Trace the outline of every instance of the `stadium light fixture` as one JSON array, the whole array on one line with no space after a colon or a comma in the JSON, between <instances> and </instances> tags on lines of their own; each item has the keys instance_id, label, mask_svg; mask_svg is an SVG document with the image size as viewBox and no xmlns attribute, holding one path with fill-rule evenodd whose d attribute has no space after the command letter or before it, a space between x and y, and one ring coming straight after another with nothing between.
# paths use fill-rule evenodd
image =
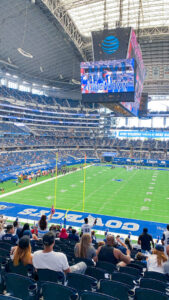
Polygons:
<instances>
[{"instance_id":1,"label":"stadium light fixture","mask_svg":"<svg viewBox=\"0 0 169 300\"><path fill-rule=\"evenodd\" d=\"M72 83L77 84L79 85L80 83L81 82L74 79L72 79Z\"/></svg>"},{"instance_id":2,"label":"stadium light fixture","mask_svg":"<svg viewBox=\"0 0 169 300\"><path fill-rule=\"evenodd\" d=\"M17 48L18 52L22 55L28 58L33 58L33 55L31 53L27 52L21 48Z\"/></svg>"},{"instance_id":3,"label":"stadium light fixture","mask_svg":"<svg viewBox=\"0 0 169 300\"><path fill-rule=\"evenodd\" d=\"M1 63L9 66L14 68L18 68L19 67L11 63L0 59L0 65Z\"/></svg>"}]
</instances>

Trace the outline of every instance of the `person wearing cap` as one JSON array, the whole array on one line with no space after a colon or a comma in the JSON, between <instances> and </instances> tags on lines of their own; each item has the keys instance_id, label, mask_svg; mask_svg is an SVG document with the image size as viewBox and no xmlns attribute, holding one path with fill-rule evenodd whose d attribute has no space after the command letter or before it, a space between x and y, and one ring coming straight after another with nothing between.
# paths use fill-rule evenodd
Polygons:
<instances>
[{"instance_id":1,"label":"person wearing cap","mask_svg":"<svg viewBox=\"0 0 169 300\"><path fill-rule=\"evenodd\" d=\"M30 240L28 236L25 236L21 237L18 243L18 246L13 247L11 251L11 258L13 261L14 266L18 266L21 263L25 266L29 264L32 264L32 256L31 249Z\"/></svg>"},{"instance_id":2,"label":"person wearing cap","mask_svg":"<svg viewBox=\"0 0 169 300\"><path fill-rule=\"evenodd\" d=\"M97 250L98 261L106 261L115 265L125 266L125 265L129 264L131 260L130 255L130 250L128 249L126 250L127 254L128 255L123 254L120 250L114 247L115 241L115 239L113 235L108 235L106 239L106 245L99 247Z\"/></svg>"},{"instance_id":3,"label":"person wearing cap","mask_svg":"<svg viewBox=\"0 0 169 300\"><path fill-rule=\"evenodd\" d=\"M48 232L43 236L43 240L44 250L41 250L34 252L33 257L33 266L37 269L47 269L52 270L58 272L62 272L66 274L70 272L85 274L84 273L87 267L85 263L81 262L78 264L74 265L70 267L69 266L66 255L64 253L58 252L54 252L53 249L55 242L55 237L53 233L52 232Z\"/></svg>"},{"instance_id":4,"label":"person wearing cap","mask_svg":"<svg viewBox=\"0 0 169 300\"><path fill-rule=\"evenodd\" d=\"M152 271L162 273L164 273L164 264L167 260L167 258L165 254L164 253L164 246L160 244L157 244L155 248L155 249L152 250L152 254L149 255L147 259L147 269L148 271Z\"/></svg>"},{"instance_id":5,"label":"person wearing cap","mask_svg":"<svg viewBox=\"0 0 169 300\"><path fill-rule=\"evenodd\" d=\"M15 232L14 226L12 225L7 225L6 232L7 233L3 235L2 238L3 241L10 243L13 245L17 245L16 244L18 240L18 236L14 234Z\"/></svg>"},{"instance_id":6,"label":"person wearing cap","mask_svg":"<svg viewBox=\"0 0 169 300\"><path fill-rule=\"evenodd\" d=\"M138 244L141 245L141 249L143 253L147 251L150 251L151 249L151 243L153 248L154 248L154 242L152 237L149 233L148 235L148 230L147 228L143 228L143 233L139 236L138 240Z\"/></svg>"},{"instance_id":7,"label":"person wearing cap","mask_svg":"<svg viewBox=\"0 0 169 300\"><path fill-rule=\"evenodd\" d=\"M169 275L169 245L167 245L166 249L166 253L168 257L168 260L164 263L163 268L164 266L164 273L168 275Z\"/></svg>"}]
</instances>

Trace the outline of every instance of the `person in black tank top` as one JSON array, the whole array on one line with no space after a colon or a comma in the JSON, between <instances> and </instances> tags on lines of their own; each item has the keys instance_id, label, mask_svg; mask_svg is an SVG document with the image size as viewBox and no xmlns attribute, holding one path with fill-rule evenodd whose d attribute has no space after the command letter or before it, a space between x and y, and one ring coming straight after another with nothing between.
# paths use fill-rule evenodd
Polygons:
<instances>
[{"instance_id":1,"label":"person in black tank top","mask_svg":"<svg viewBox=\"0 0 169 300\"><path fill-rule=\"evenodd\" d=\"M130 257L130 251L131 250L127 249L127 255L123 254L120 250L113 247L115 240L113 235L108 235L106 241L106 245L99 247L97 251L98 261L105 261L111 263L115 265L125 266L125 265L130 263L131 258Z\"/></svg>"},{"instance_id":2,"label":"person in black tank top","mask_svg":"<svg viewBox=\"0 0 169 300\"><path fill-rule=\"evenodd\" d=\"M104 245L106 246L102 246L100 251L98 255L98 260L101 261L106 261L112 263L116 265L119 261L114 255L113 251L114 247L110 245Z\"/></svg>"}]
</instances>

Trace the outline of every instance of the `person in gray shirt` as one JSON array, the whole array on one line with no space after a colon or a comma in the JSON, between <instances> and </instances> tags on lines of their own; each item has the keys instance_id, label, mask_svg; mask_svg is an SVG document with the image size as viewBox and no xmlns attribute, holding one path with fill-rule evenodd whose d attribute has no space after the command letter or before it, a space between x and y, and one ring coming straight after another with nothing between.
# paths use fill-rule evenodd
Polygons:
<instances>
[{"instance_id":1,"label":"person in gray shirt","mask_svg":"<svg viewBox=\"0 0 169 300\"><path fill-rule=\"evenodd\" d=\"M169 244L166 248L166 252L168 257L168 261L164 263L163 267L164 269L164 273L169 275Z\"/></svg>"},{"instance_id":2,"label":"person in gray shirt","mask_svg":"<svg viewBox=\"0 0 169 300\"><path fill-rule=\"evenodd\" d=\"M85 234L82 235L80 242L76 244L74 250L75 256L80 258L93 259L96 263L97 261L96 249L93 247L92 243L92 239L90 234L85 233Z\"/></svg>"}]
</instances>

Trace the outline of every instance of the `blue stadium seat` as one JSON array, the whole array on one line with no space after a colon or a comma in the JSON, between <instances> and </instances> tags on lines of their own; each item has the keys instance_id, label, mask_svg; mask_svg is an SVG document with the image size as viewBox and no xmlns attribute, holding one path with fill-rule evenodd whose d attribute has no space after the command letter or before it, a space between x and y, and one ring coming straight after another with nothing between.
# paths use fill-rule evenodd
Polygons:
<instances>
[{"instance_id":1,"label":"blue stadium seat","mask_svg":"<svg viewBox=\"0 0 169 300\"><path fill-rule=\"evenodd\" d=\"M78 298L78 294L76 290L70 287L59 284L48 282L43 282L42 285L42 291L43 299L46 300L59 300L57 299L68 300L72 299L74 300Z\"/></svg>"},{"instance_id":2,"label":"blue stadium seat","mask_svg":"<svg viewBox=\"0 0 169 300\"><path fill-rule=\"evenodd\" d=\"M110 274L106 273L108 272L100 268L91 267L87 267L85 274L91 276L95 278L99 281L99 280L107 278L108 279L110 278Z\"/></svg>"},{"instance_id":3,"label":"blue stadium seat","mask_svg":"<svg viewBox=\"0 0 169 300\"><path fill-rule=\"evenodd\" d=\"M130 288L131 287L126 284L115 281L109 280L102 280L101 279L100 284L99 292L115 297L119 299L120 300L128 300L128 295Z\"/></svg>"},{"instance_id":4,"label":"blue stadium seat","mask_svg":"<svg viewBox=\"0 0 169 300\"><path fill-rule=\"evenodd\" d=\"M113 271L117 270L117 269L116 265L103 261L98 261L96 265L96 267L106 270L107 272L111 274Z\"/></svg>"},{"instance_id":5,"label":"blue stadium seat","mask_svg":"<svg viewBox=\"0 0 169 300\"><path fill-rule=\"evenodd\" d=\"M114 281L120 282L128 285L129 286L131 287L129 288L134 288L135 284L135 280L138 279L134 276L129 274L117 272L115 272L111 274L111 279Z\"/></svg>"},{"instance_id":6,"label":"blue stadium seat","mask_svg":"<svg viewBox=\"0 0 169 300\"><path fill-rule=\"evenodd\" d=\"M11 244L3 241L0 241L0 248L2 249L6 249L4 250L10 251L12 246Z\"/></svg>"},{"instance_id":7,"label":"blue stadium seat","mask_svg":"<svg viewBox=\"0 0 169 300\"><path fill-rule=\"evenodd\" d=\"M150 278L165 282L169 281L167 280L167 276L164 274L156 272L150 271L146 271L144 274L144 278Z\"/></svg>"},{"instance_id":8,"label":"blue stadium seat","mask_svg":"<svg viewBox=\"0 0 169 300\"><path fill-rule=\"evenodd\" d=\"M142 278L140 281L140 287L142 288L146 288L156 290L161 292L166 293L166 289L168 288L168 284L167 286L166 282L160 281L155 279L147 278Z\"/></svg>"},{"instance_id":9,"label":"blue stadium seat","mask_svg":"<svg viewBox=\"0 0 169 300\"><path fill-rule=\"evenodd\" d=\"M18 266L14 266L13 263L13 261L10 261L7 265L7 272L12 273L18 274L20 275L27 276L31 277L33 275L34 271L34 269L32 265L30 265L24 266L21 262Z\"/></svg>"},{"instance_id":10,"label":"blue stadium seat","mask_svg":"<svg viewBox=\"0 0 169 300\"><path fill-rule=\"evenodd\" d=\"M114 298L114 297L99 293L95 292L92 292L86 291L82 293L80 297L80 300L118 300L118 298Z\"/></svg>"},{"instance_id":11,"label":"blue stadium seat","mask_svg":"<svg viewBox=\"0 0 169 300\"><path fill-rule=\"evenodd\" d=\"M0 300L23 300L21 298L11 297L13 296L0 295Z\"/></svg>"},{"instance_id":12,"label":"blue stadium seat","mask_svg":"<svg viewBox=\"0 0 169 300\"><path fill-rule=\"evenodd\" d=\"M120 267L119 271L123 273L129 274L134 276L138 278L141 276L141 273L139 269L134 268L126 266L122 267Z\"/></svg>"},{"instance_id":13,"label":"blue stadium seat","mask_svg":"<svg viewBox=\"0 0 169 300\"><path fill-rule=\"evenodd\" d=\"M21 299L28 300L33 299L31 300L35 300L38 298L38 294L37 285L35 281L30 279L30 278L20 275L11 273L6 273L5 276L6 290L10 295L15 297L17 298L21 297ZM36 295L30 297L29 289L31 289L31 292Z\"/></svg>"},{"instance_id":14,"label":"blue stadium seat","mask_svg":"<svg viewBox=\"0 0 169 300\"><path fill-rule=\"evenodd\" d=\"M92 291L90 290L96 289L97 285L97 280L94 278L90 276L86 275L79 274L73 273L68 273L67 276L68 286L69 286L76 289L79 292L81 292L85 290Z\"/></svg>"},{"instance_id":15,"label":"blue stadium seat","mask_svg":"<svg viewBox=\"0 0 169 300\"><path fill-rule=\"evenodd\" d=\"M141 288L137 288L135 291L135 300L168 300L168 296L165 294L161 292L150 289Z\"/></svg>"},{"instance_id":16,"label":"blue stadium seat","mask_svg":"<svg viewBox=\"0 0 169 300\"><path fill-rule=\"evenodd\" d=\"M63 272L57 272L52 270L46 269L37 269L37 273L38 275L39 281L44 282L42 281L47 281L55 283L59 283L64 284L65 280L65 277Z\"/></svg>"}]
</instances>

